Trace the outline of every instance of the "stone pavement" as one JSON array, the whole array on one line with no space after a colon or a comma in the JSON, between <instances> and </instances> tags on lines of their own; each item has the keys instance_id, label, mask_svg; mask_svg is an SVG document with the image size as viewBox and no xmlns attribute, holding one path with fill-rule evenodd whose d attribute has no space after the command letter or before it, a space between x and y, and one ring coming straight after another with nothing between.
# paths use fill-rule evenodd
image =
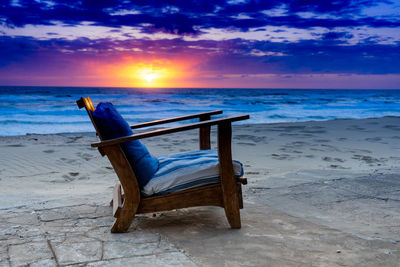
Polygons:
<instances>
[{"instance_id":1,"label":"stone pavement","mask_svg":"<svg viewBox=\"0 0 400 267\"><path fill-rule=\"evenodd\" d=\"M378 266L399 266L400 258L400 244L397 236L393 239L365 238L318 224L312 223L302 218L291 216L251 199L247 199L242 214L242 230L229 229L222 209L215 207L204 207L137 216L129 232L125 234L110 234L109 229L113 221L111 208L103 202L84 204L85 200L75 201L73 205L66 205L68 201L61 202L56 206L37 205L33 208L23 207L0 211L0 266Z\"/></svg>"},{"instance_id":2,"label":"stone pavement","mask_svg":"<svg viewBox=\"0 0 400 267\"><path fill-rule=\"evenodd\" d=\"M193 262L160 234L150 231L137 229L127 234L110 234L109 229L113 221L110 207L82 204L72 206L17 212L10 211L1 213L0 231L0 266L122 266L127 264L138 266L164 266L168 265L195 266Z\"/></svg>"}]
</instances>

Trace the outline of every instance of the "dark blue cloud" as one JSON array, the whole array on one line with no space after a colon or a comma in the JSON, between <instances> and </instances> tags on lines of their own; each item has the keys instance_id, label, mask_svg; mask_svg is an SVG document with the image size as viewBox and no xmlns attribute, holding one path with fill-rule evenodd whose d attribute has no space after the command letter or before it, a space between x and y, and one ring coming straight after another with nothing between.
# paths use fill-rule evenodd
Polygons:
<instances>
[{"instance_id":1,"label":"dark blue cloud","mask_svg":"<svg viewBox=\"0 0 400 267\"><path fill-rule=\"evenodd\" d=\"M400 57L399 44L381 44L376 40L383 40L383 37L367 35L357 43L347 41L353 38L351 30L361 26L376 27L400 27L400 20L396 17L368 17L362 13L362 9L382 3L391 4L391 1L351 0L320 1L314 0L298 0L272 1L251 0L234 4L219 0L180 1L172 0L137 1L115 0L106 1L92 0L73 1L57 0L42 2L21 0L16 2L4 1L0 2L0 25L8 27L22 27L26 25L52 25L58 20L71 27L87 22L96 25L110 27L109 32L123 35L129 40L89 39L84 37L73 40L62 39L64 33L51 30L47 35L48 40L39 40L32 37L20 37L0 36L0 69L4 70L11 65L17 65L35 68L40 61L40 67L54 66L59 62L65 62L66 67L70 60L95 59L102 61L110 61L118 59L120 55L171 57L184 55L202 58L201 62L193 68L202 71L213 71L217 74L238 74L245 75L256 74L319 73L400 74ZM207 40L187 41L183 35L196 35L200 37L202 33L211 28L245 31L251 30L266 32L258 34L272 36L282 32L282 36L274 37L278 42L237 39L220 41ZM271 31L257 28L268 26L286 26L301 29L308 29L312 27L322 27L326 30L312 32L308 40L288 41L287 36L293 31L281 28ZM161 32L176 34L177 38L170 40L135 39L134 35L122 30L121 26L136 26L144 33L157 33ZM301 16L300 12L308 12L308 17Z\"/></svg>"},{"instance_id":2,"label":"dark blue cloud","mask_svg":"<svg viewBox=\"0 0 400 267\"><path fill-rule=\"evenodd\" d=\"M9 27L21 27L28 24L39 25L51 25L57 20L69 25L77 25L86 20L94 24L111 27L132 26L142 27L143 32L151 33L160 32L172 33L178 35L193 34L201 34L201 29L216 28L235 28L241 31L246 31L252 28L268 26L285 26L301 28L320 27L326 28L363 26L378 27L400 27L400 19L391 17L386 19L362 16L361 12L363 8L369 7L382 3L391 4L388 0L373 1L369 0L340 0L330 1L302 0L270 1L252 0L236 4L229 4L225 1L218 0L184 1L169 0L165 1L158 0L152 1L129 1L121 0L103 1L89 0L77 1L55 0L52 3L20 0L17 5L12 5L10 1L0 3L0 22ZM306 18L298 16L297 12L309 12L319 15L332 15L336 17L321 18L317 16ZM276 8L283 8L285 12L279 15L267 15L262 11L270 11ZM247 18L236 17L239 14L245 14Z\"/></svg>"},{"instance_id":3,"label":"dark blue cloud","mask_svg":"<svg viewBox=\"0 0 400 267\"><path fill-rule=\"evenodd\" d=\"M0 37L0 70L11 64L18 64L35 67L38 59L46 58L46 61L41 61L40 65L52 64L61 59L67 60L74 58L79 60L86 59L106 62L119 59L119 55L143 56L156 54L161 58L172 58L184 55L203 60L194 68L199 71L215 72L217 74L283 74L332 73L377 74L400 74L400 51L397 45L388 45L374 43L372 40L354 45L343 45L342 37L346 37L346 33L337 32L325 34L325 38L318 40L305 40L293 43L281 43L266 41L252 41L240 39L221 41L204 40L194 41L186 41L181 38L156 40L120 40L79 38L75 40L56 39L46 40L37 40L27 37Z\"/></svg>"},{"instance_id":4,"label":"dark blue cloud","mask_svg":"<svg viewBox=\"0 0 400 267\"><path fill-rule=\"evenodd\" d=\"M353 35L349 33L345 32L330 32L323 34L323 39L326 40L331 40L343 38L347 38L349 39L353 37Z\"/></svg>"},{"instance_id":5,"label":"dark blue cloud","mask_svg":"<svg viewBox=\"0 0 400 267\"><path fill-rule=\"evenodd\" d=\"M0 68L8 65L14 62L18 62L27 58L31 55L38 52L38 50L40 47L35 39L29 37L17 38L13 38L5 36L1 36L0 39Z\"/></svg>"},{"instance_id":6,"label":"dark blue cloud","mask_svg":"<svg viewBox=\"0 0 400 267\"><path fill-rule=\"evenodd\" d=\"M375 6L379 3L390 3L390 1L385 1L363 0L339 0L331 1L309 0L294 0L289 2L289 8L291 12L304 12L309 11L320 13L343 14L355 13L359 13L362 8L367 7Z\"/></svg>"}]
</instances>

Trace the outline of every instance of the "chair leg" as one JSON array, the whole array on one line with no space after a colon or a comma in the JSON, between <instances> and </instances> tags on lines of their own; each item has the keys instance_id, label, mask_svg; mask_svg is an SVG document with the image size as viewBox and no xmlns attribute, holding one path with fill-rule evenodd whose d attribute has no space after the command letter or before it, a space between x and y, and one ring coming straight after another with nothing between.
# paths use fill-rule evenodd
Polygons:
<instances>
[{"instance_id":1,"label":"chair leg","mask_svg":"<svg viewBox=\"0 0 400 267\"><path fill-rule=\"evenodd\" d=\"M140 193L135 174L134 173L120 146L118 145L111 145L103 148L111 163L121 183L123 190L125 194L121 197L122 207L120 207L118 203L119 211L114 213L115 209L113 209L114 216L116 216L116 219L111 229L111 233L119 233L126 232L129 228L132 221L137 211L140 201ZM112 203L115 204L115 198Z\"/></svg>"},{"instance_id":2,"label":"chair leg","mask_svg":"<svg viewBox=\"0 0 400 267\"><path fill-rule=\"evenodd\" d=\"M239 196L235 179L232 161L231 141L232 135L232 129L230 123L222 123L218 125L218 145L219 167L221 182L222 191L225 213L231 228L236 229L241 228L240 211Z\"/></svg>"},{"instance_id":3,"label":"chair leg","mask_svg":"<svg viewBox=\"0 0 400 267\"><path fill-rule=\"evenodd\" d=\"M238 198L235 196L233 196L225 202L224 203L224 208L227 219L232 229L240 229L241 227L240 211ZM226 199L225 197L224 200Z\"/></svg>"},{"instance_id":4,"label":"chair leg","mask_svg":"<svg viewBox=\"0 0 400 267\"><path fill-rule=\"evenodd\" d=\"M119 216L116 219L111 229L111 232L114 233L122 233L127 232L133 220L136 213L136 211L137 207L134 211L130 209L128 209L123 207L121 211Z\"/></svg>"}]
</instances>

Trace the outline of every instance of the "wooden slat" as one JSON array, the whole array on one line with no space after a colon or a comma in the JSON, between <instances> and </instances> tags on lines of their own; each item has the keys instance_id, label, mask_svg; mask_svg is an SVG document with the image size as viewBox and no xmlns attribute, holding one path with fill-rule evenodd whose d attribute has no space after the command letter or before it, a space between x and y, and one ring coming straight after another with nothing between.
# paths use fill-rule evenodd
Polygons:
<instances>
[{"instance_id":1,"label":"wooden slat","mask_svg":"<svg viewBox=\"0 0 400 267\"><path fill-rule=\"evenodd\" d=\"M138 208L138 213L143 213L163 211L178 209L197 206L218 206L222 207L223 205L221 186L221 184L213 184L194 188L174 193L151 197L146 198L142 198Z\"/></svg>"},{"instance_id":2,"label":"wooden slat","mask_svg":"<svg viewBox=\"0 0 400 267\"><path fill-rule=\"evenodd\" d=\"M206 127L201 127L199 130L199 146L200 150L204 150L211 149L210 137L211 127L209 126L204 126ZM200 117L200 121L205 121L210 120L210 116L208 115L204 115Z\"/></svg>"},{"instance_id":3,"label":"wooden slat","mask_svg":"<svg viewBox=\"0 0 400 267\"><path fill-rule=\"evenodd\" d=\"M222 192L225 212L229 223L232 228L241 228L240 213L240 209L239 198L237 190L237 185L234 176L234 172L233 168L231 146L232 128L230 122L225 122L218 125L218 147L219 165L220 175L222 187Z\"/></svg>"},{"instance_id":4,"label":"wooden slat","mask_svg":"<svg viewBox=\"0 0 400 267\"><path fill-rule=\"evenodd\" d=\"M95 111L95 108L92 101L89 97L85 97L87 98L83 98L83 100L85 103L85 107L91 111L91 112Z\"/></svg>"},{"instance_id":5,"label":"wooden slat","mask_svg":"<svg viewBox=\"0 0 400 267\"><path fill-rule=\"evenodd\" d=\"M113 194L113 216L117 218L118 216L119 218L120 214L122 207L122 201L121 190L121 186L120 184L116 184L114 187Z\"/></svg>"},{"instance_id":6,"label":"wooden slat","mask_svg":"<svg viewBox=\"0 0 400 267\"><path fill-rule=\"evenodd\" d=\"M129 136L93 143L90 145L93 147L103 147L122 143L134 140L152 137L167 134L199 128L209 126L220 124L225 122L228 123L236 121L244 120L249 119L249 115L245 115L233 116L229 117L211 120L183 125L181 126L173 127L162 129L136 134Z\"/></svg>"},{"instance_id":7,"label":"wooden slat","mask_svg":"<svg viewBox=\"0 0 400 267\"><path fill-rule=\"evenodd\" d=\"M195 118L199 118L203 116L207 116L209 117L212 115L222 114L223 111L221 110L217 110L213 111L205 112L201 113L193 114L182 116L153 121L136 124L130 126L132 130L133 129L134 129L152 126L162 124L180 121L185 120L193 119Z\"/></svg>"},{"instance_id":8,"label":"wooden slat","mask_svg":"<svg viewBox=\"0 0 400 267\"><path fill-rule=\"evenodd\" d=\"M99 138L101 140L103 139L100 134L95 123L93 118L92 113L95 109L92 100L91 101L90 97L81 97L80 99L76 101L77 104L80 109L84 107L85 107L86 110L93 125L96 131L96 134ZM104 156L104 152L101 150L99 150L99 151L103 157Z\"/></svg>"}]
</instances>

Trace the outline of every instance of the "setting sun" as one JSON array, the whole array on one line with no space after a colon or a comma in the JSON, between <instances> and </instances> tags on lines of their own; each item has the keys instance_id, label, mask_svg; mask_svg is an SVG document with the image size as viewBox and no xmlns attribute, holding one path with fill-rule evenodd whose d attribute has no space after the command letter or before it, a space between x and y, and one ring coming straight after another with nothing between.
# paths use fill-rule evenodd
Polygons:
<instances>
[{"instance_id":1,"label":"setting sun","mask_svg":"<svg viewBox=\"0 0 400 267\"><path fill-rule=\"evenodd\" d=\"M152 88L171 87L182 87L188 84L187 80L194 75L193 71L191 69L193 65L196 61L192 58L188 59L184 57L180 59L165 59L163 58L157 59L135 58L129 57L121 57L119 61L108 64L100 64L97 62L86 62L86 68L91 69L94 73L94 77L101 77L96 79L96 83L99 82L107 86L128 87Z\"/></svg>"},{"instance_id":2,"label":"setting sun","mask_svg":"<svg viewBox=\"0 0 400 267\"><path fill-rule=\"evenodd\" d=\"M153 79L157 78L157 75L153 73L148 73L150 74L144 74L143 77L147 82L152 82Z\"/></svg>"},{"instance_id":3,"label":"setting sun","mask_svg":"<svg viewBox=\"0 0 400 267\"><path fill-rule=\"evenodd\" d=\"M139 76L146 81L148 82L146 83L152 83L154 79L160 78L160 71L154 71L153 69L149 68L147 69L139 69L138 72Z\"/></svg>"},{"instance_id":4,"label":"setting sun","mask_svg":"<svg viewBox=\"0 0 400 267\"><path fill-rule=\"evenodd\" d=\"M133 70L133 78L136 79L136 84L140 86L147 87L159 87L164 85L167 79L169 79L173 76L172 70L168 68L171 63L160 60L155 60L150 63L142 63L144 62L137 63L131 66Z\"/></svg>"}]
</instances>

